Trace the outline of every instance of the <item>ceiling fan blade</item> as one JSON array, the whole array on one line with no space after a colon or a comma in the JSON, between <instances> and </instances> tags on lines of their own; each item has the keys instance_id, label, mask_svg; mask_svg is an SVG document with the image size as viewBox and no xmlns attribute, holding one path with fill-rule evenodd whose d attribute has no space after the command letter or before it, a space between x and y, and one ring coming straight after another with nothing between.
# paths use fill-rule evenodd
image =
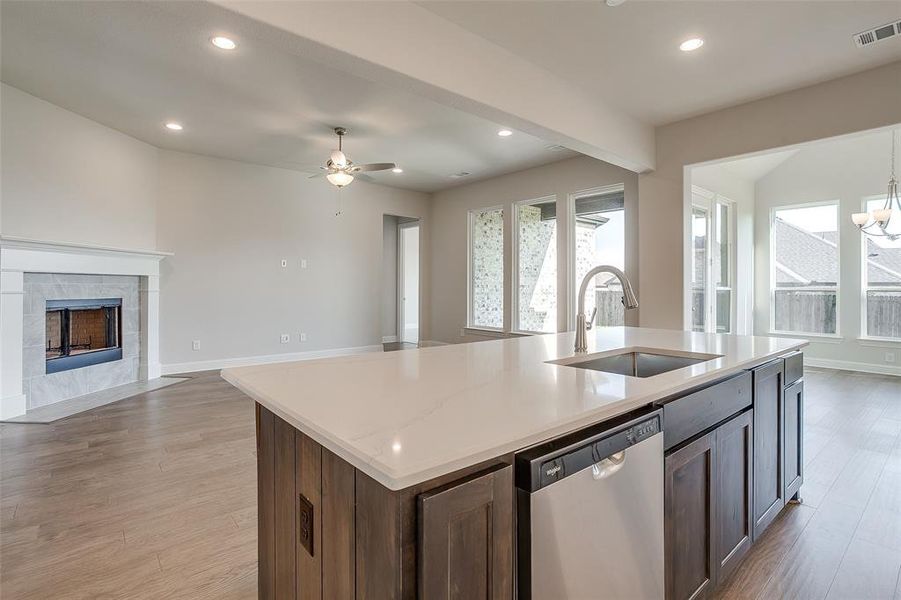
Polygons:
<instances>
[{"instance_id":1,"label":"ceiling fan blade","mask_svg":"<svg viewBox=\"0 0 901 600\"><path fill-rule=\"evenodd\" d=\"M314 178L318 178L326 176L328 174L325 172L321 172L311 175L309 175L308 178L312 179Z\"/></svg>"},{"instance_id":2,"label":"ceiling fan blade","mask_svg":"<svg viewBox=\"0 0 901 600\"><path fill-rule=\"evenodd\" d=\"M379 171L392 169L396 167L395 163L372 163L370 164L356 165L349 169L353 172Z\"/></svg>"}]
</instances>

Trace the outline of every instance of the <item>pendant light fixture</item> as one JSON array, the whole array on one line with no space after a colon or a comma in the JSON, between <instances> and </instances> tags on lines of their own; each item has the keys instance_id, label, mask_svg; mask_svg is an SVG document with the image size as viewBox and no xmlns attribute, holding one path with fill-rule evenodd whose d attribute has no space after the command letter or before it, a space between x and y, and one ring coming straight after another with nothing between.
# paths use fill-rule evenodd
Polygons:
<instances>
[{"instance_id":1,"label":"pendant light fixture","mask_svg":"<svg viewBox=\"0 0 901 600\"><path fill-rule=\"evenodd\" d=\"M893 241L901 239L901 204L898 194L898 184L895 173L896 155L896 149L895 130L891 132L892 138L891 167L885 203L883 207L872 211L852 214L851 219L861 232L872 237L883 237Z\"/></svg>"}]
</instances>

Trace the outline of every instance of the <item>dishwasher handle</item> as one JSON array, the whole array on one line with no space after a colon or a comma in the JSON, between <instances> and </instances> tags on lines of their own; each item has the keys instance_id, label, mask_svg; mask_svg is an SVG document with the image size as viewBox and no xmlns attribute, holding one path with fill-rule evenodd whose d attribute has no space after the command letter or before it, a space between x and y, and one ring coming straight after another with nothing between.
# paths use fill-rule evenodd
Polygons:
<instances>
[{"instance_id":1,"label":"dishwasher handle","mask_svg":"<svg viewBox=\"0 0 901 600\"><path fill-rule=\"evenodd\" d=\"M602 480L613 476L624 466L626 458L626 450L622 450L592 465L592 475L594 480Z\"/></svg>"},{"instance_id":2,"label":"dishwasher handle","mask_svg":"<svg viewBox=\"0 0 901 600\"><path fill-rule=\"evenodd\" d=\"M609 428L595 427L584 433L578 432L517 453L514 459L516 483L517 488L528 493L533 493L588 468L592 468L596 479L610 477L622 468L628 448L662 432L662 412L658 409L636 416L631 416L610 424Z\"/></svg>"}]
</instances>

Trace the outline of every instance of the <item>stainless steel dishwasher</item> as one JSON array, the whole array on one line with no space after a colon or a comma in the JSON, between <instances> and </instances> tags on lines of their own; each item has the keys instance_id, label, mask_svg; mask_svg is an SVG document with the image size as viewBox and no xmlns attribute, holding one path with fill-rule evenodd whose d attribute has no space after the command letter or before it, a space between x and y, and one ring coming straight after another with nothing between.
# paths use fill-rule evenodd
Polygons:
<instances>
[{"instance_id":1,"label":"stainless steel dishwasher","mask_svg":"<svg viewBox=\"0 0 901 600\"><path fill-rule=\"evenodd\" d=\"M539 600L664 599L664 460L661 411L635 413L518 453L515 459L518 515L518 597Z\"/></svg>"}]
</instances>

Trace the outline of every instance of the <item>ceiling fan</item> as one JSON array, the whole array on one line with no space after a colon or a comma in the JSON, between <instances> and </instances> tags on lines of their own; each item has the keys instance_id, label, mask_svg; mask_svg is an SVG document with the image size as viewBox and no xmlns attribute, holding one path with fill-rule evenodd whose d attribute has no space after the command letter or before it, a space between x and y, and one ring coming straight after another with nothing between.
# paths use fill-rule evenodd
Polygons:
<instances>
[{"instance_id":1,"label":"ceiling fan","mask_svg":"<svg viewBox=\"0 0 901 600\"><path fill-rule=\"evenodd\" d=\"M395 163L375 163L356 165L344 154L342 140L347 131L344 127L337 127L333 130L338 137L338 148L332 151L324 167L319 167L325 172L312 175L311 178L325 176L329 182L339 188L349 185L360 173L387 170L396 168Z\"/></svg>"}]
</instances>

